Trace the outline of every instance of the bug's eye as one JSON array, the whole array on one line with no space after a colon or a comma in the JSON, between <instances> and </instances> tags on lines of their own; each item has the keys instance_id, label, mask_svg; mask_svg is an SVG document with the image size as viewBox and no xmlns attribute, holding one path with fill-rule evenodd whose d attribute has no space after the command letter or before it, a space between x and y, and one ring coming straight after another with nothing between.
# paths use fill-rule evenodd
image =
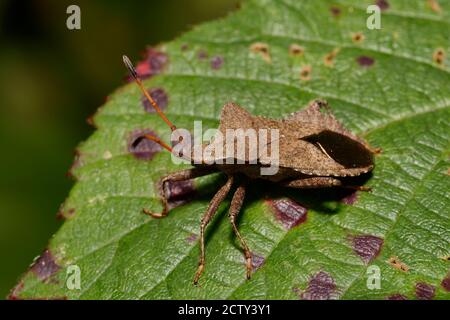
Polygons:
<instances>
[{"instance_id":1,"label":"bug's eye","mask_svg":"<svg viewBox=\"0 0 450 320\"><path fill-rule=\"evenodd\" d=\"M314 145L323 153L330 157L335 161L347 168L367 167L373 164L372 155L364 145L344 135L328 130L324 130L318 134L311 135L301 139Z\"/></svg>"}]
</instances>

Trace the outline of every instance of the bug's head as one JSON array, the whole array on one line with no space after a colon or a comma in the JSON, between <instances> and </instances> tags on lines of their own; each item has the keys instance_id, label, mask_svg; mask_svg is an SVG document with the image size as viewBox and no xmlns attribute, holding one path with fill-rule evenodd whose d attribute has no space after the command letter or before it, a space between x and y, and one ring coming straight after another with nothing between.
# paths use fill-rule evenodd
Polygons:
<instances>
[{"instance_id":1,"label":"bug's head","mask_svg":"<svg viewBox=\"0 0 450 320\"><path fill-rule=\"evenodd\" d=\"M144 87L140 78L129 58L125 55L123 55L123 61L128 70L130 74L134 79L136 83L146 98L150 103L158 114L170 128L172 132L177 129L175 125L169 120L161 110L158 105ZM172 153L172 147L169 146L157 137L148 134L144 134L139 137L134 141L133 145L137 145L143 140L147 139L153 141L157 143L167 150ZM174 155L182 157L182 155Z\"/></svg>"}]
</instances>

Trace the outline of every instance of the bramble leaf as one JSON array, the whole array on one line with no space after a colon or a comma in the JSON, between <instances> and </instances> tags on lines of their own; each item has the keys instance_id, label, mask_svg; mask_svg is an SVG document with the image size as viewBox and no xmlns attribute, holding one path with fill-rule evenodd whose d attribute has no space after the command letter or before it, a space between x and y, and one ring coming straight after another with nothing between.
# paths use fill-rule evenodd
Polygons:
<instances>
[{"instance_id":1,"label":"bramble leaf","mask_svg":"<svg viewBox=\"0 0 450 320\"><path fill-rule=\"evenodd\" d=\"M202 120L204 129L217 127L220 109L227 101L234 101L254 114L280 118L303 107L311 100L319 97L328 100L337 118L353 131L384 151L376 157L376 167L366 184L373 192L351 194L342 200L336 200L337 190L307 191L254 186L240 215L239 227L254 254L255 273L250 281L245 280L244 258L226 216L229 202L222 204L207 233L206 268L199 288L192 285L198 257L199 221L213 193L225 180L218 174L180 185L174 191L182 194L196 190L191 200L171 210L167 219L153 219L141 213L142 208L161 209L154 183L163 175L188 166L172 164L169 154L150 144L130 148L130 143L139 131L150 130L169 142L170 130L143 102L137 87L130 83L112 94L93 119L98 130L79 149L79 155L72 170L77 181L60 211L67 220L50 242L48 249L24 276L11 294L11 298L128 299L334 299L432 299L449 299L450 212L449 141L450 100L449 41L450 1L438 1L438 8L423 0L393 0L377 1L382 9L380 30L369 30L366 26L368 1L333 0L329 1L254 0L245 2L241 10L221 20L201 25L173 41L148 51L148 57L139 65L138 72L149 77L144 82L177 126L192 129L194 120ZM379 274L382 285L376 289L376 278ZM80 290L75 278L80 270Z\"/></svg>"}]
</instances>

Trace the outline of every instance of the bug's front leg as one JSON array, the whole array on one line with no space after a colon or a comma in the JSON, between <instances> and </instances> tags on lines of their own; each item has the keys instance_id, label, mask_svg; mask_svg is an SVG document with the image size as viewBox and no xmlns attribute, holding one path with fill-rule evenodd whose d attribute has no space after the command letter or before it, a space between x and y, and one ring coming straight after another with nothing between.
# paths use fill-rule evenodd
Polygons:
<instances>
[{"instance_id":1,"label":"bug's front leg","mask_svg":"<svg viewBox=\"0 0 450 320\"><path fill-rule=\"evenodd\" d=\"M236 236L239 240L242 248L244 252L244 255L246 259L246 275L247 279L250 279L252 271L252 256L248 246L244 239L241 235L237 227L236 223L236 219L242 207L245 196L245 192L246 192L244 184L241 184L236 190L233 196L230 207L229 212L229 218L234 232Z\"/></svg>"},{"instance_id":2,"label":"bug's front leg","mask_svg":"<svg viewBox=\"0 0 450 320\"><path fill-rule=\"evenodd\" d=\"M210 174L216 171L213 167L207 166L203 166L201 167L197 167L184 170L177 171L169 174L163 177L158 181L157 188L159 192L161 202L163 207L161 212L156 213L144 208L142 212L155 218L160 218L164 217L168 215L168 199L166 191L166 183L188 180L191 179Z\"/></svg>"},{"instance_id":3,"label":"bug's front leg","mask_svg":"<svg viewBox=\"0 0 450 320\"><path fill-rule=\"evenodd\" d=\"M211 200L205 213L201 221L200 232L200 257L197 271L194 278L194 284L196 285L200 277L203 272L205 264L205 230L207 226L213 217L217 210L220 204L225 198L229 192L232 186L234 180L233 176L229 176L227 181L225 185L221 187Z\"/></svg>"}]
</instances>

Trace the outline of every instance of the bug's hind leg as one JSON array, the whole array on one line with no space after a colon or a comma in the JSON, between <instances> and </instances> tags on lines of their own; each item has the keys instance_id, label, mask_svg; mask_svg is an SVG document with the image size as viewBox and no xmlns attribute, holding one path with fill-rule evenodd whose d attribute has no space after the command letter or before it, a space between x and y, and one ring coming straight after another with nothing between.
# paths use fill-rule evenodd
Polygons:
<instances>
[{"instance_id":1,"label":"bug's hind leg","mask_svg":"<svg viewBox=\"0 0 450 320\"><path fill-rule=\"evenodd\" d=\"M315 188L336 187L340 187L349 189L357 191L365 191L370 192L372 188L365 186L351 185L347 185L343 184L341 180L331 177L311 177L309 178L302 178L281 183L282 186L292 188Z\"/></svg>"},{"instance_id":2,"label":"bug's hind leg","mask_svg":"<svg viewBox=\"0 0 450 320\"><path fill-rule=\"evenodd\" d=\"M225 198L229 192L232 186L234 180L233 176L229 176L227 182L219 190L214 196L210 202L206 211L201 221L200 232L200 257L197 271L194 278L194 284L196 285L204 269L205 263L205 230L207 226L213 217L217 210L220 204Z\"/></svg>"},{"instance_id":3,"label":"bug's hind leg","mask_svg":"<svg viewBox=\"0 0 450 320\"><path fill-rule=\"evenodd\" d=\"M229 218L234 232L237 238L239 239L241 247L242 247L246 261L246 275L247 279L250 279L252 271L252 256L248 246L246 242L240 233L237 227L236 223L236 219L242 207L245 196L245 187L242 183L236 190L233 196L230 207L229 212Z\"/></svg>"},{"instance_id":4,"label":"bug's hind leg","mask_svg":"<svg viewBox=\"0 0 450 320\"><path fill-rule=\"evenodd\" d=\"M166 186L167 183L187 180L210 174L216 170L212 167L196 167L190 169L182 170L171 173L163 177L158 181L157 188L159 192L161 202L163 207L161 212L156 213L144 208L142 212L155 218L160 218L164 217L168 215L168 200Z\"/></svg>"},{"instance_id":5,"label":"bug's hind leg","mask_svg":"<svg viewBox=\"0 0 450 320\"><path fill-rule=\"evenodd\" d=\"M331 177L308 177L306 178L301 178L281 183L282 186L292 188L320 188L337 186L341 186L342 182L338 179Z\"/></svg>"},{"instance_id":6,"label":"bug's hind leg","mask_svg":"<svg viewBox=\"0 0 450 320\"><path fill-rule=\"evenodd\" d=\"M373 188L365 186L361 186L355 185L357 186L351 185L343 185L342 187L346 188L347 189L358 191L371 192Z\"/></svg>"}]
</instances>

